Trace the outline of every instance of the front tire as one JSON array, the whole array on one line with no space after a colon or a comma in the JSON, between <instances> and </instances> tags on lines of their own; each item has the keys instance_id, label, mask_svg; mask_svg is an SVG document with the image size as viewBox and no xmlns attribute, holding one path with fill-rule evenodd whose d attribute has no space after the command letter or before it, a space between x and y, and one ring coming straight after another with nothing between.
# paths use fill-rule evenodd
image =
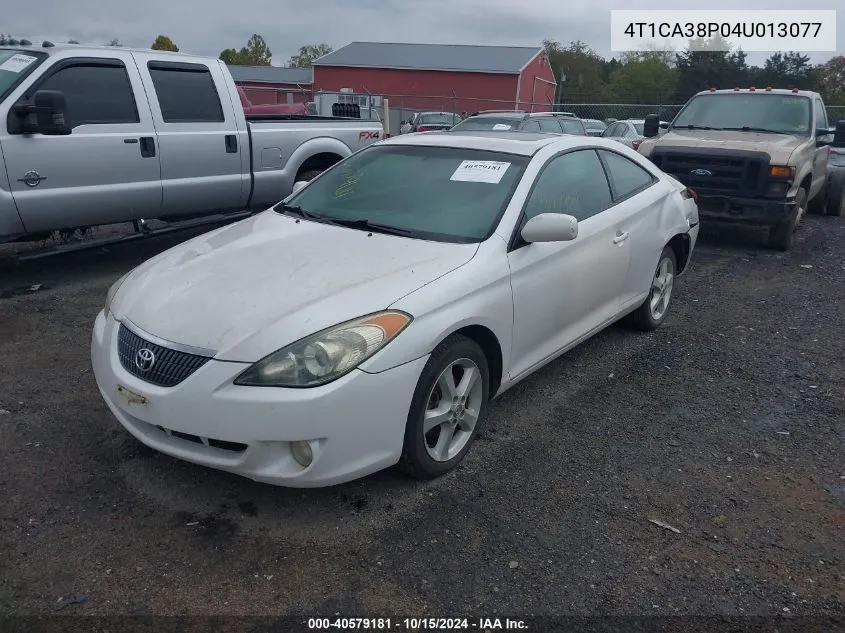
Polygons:
<instances>
[{"instance_id":1,"label":"front tire","mask_svg":"<svg viewBox=\"0 0 845 633\"><path fill-rule=\"evenodd\" d=\"M630 314L627 318L628 324L634 328L646 332L656 330L662 323L668 314L677 268L677 260L672 247L665 246L661 254L652 281L648 296L638 309Z\"/></svg>"},{"instance_id":2,"label":"front tire","mask_svg":"<svg viewBox=\"0 0 845 633\"><path fill-rule=\"evenodd\" d=\"M845 169L838 169L830 174L828 188L829 186L826 213L829 216L841 216L845 211Z\"/></svg>"},{"instance_id":3,"label":"front tire","mask_svg":"<svg viewBox=\"0 0 845 633\"><path fill-rule=\"evenodd\" d=\"M803 188L798 191L795 205L788 219L777 225L771 227L768 240L769 247L784 252L790 250L793 244L795 231L800 220L807 206L807 193Z\"/></svg>"},{"instance_id":4,"label":"front tire","mask_svg":"<svg viewBox=\"0 0 845 633\"><path fill-rule=\"evenodd\" d=\"M808 213L814 215L825 215L827 204L827 199L830 192L829 182L826 182L823 188L809 203L807 207Z\"/></svg>"},{"instance_id":5,"label":"front tire","mask_svg":"<svg viewBox=\"0 0 845 633\"><path fill-rule=\"evenodd\" d=\"M411 404L407 421L402 455L399 464L402 470L413 477L424 480L436 478L454 469L467 454L483 423L488 404L490 380L487 360L479 345L469 338L459 335L453 335L442 342L432 353L421 374Z\"/></svg>"}]
</instances>

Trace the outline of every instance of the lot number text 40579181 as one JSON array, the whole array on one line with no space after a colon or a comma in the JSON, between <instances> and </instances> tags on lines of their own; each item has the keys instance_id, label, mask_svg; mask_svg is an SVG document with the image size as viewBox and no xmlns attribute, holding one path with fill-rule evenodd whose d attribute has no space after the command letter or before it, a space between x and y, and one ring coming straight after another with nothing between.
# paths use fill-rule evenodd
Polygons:
<instances>
[{"instance_id":1,"label":"lot number text 40579181","mask_svg":"<svg viewBox=\"0 0 845 633\"><path fill-rule=\"evenodd\" d=\"M527 624L522 620L506 618L481 618L477 619L461 618L403 618L399 619L385 618L308 618L308 630L352 629L371 630L439 631L462 630L473 630L483 632L498 630L528 630Z\"/></svg>"}]
</instances>

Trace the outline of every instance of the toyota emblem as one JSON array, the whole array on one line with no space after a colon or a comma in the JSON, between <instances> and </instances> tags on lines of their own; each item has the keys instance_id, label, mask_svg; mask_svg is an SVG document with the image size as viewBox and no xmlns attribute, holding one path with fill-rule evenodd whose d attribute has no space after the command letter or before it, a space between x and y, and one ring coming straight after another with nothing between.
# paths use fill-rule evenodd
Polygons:
<instances>
[{"instance_id":1,"label":"toyota emblem","mask_svg":"<svg viewBox=\"0 0 845 633\"><path fill-rule=\"evenodd\" d=\"M136 353L135 360L135 364L138 369L143 372L149 371L155 363L155 355L153 351L147 348L142 348Z\"/></svg>"}]
</instances>

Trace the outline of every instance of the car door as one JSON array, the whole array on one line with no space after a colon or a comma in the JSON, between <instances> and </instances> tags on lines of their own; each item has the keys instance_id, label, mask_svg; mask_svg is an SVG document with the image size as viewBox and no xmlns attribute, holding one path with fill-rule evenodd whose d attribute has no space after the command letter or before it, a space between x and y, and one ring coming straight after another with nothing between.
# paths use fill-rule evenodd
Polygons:
<instances>
[{"instance_id":1,"label":"car door","mask_svg":"<svg viewBox=\"0 0 845 633\"><path fill-rule=\"evenodd\" d=\"M541 213L563 213L575 216L579 221L577 238L567 242L526 244L516 232L509 251L514 310L511 377L523 375L563 349L571 346L607 322L615 314L628 272L629 252L627 240L618 238L619 212L613 205L610 187L601 162L595 149L580 149L553 156L542 169L527 199L518 229L529 219Z\"/></svg>"},{"instance_id":2,"label":"car door","mask_svg":"<svg viewBox=\"0 0 845 633\"><path fill-rule=\"evenodd\" d=\"M828 176L828 166L829 146L824 142L833 140L831 136L821 136L817 138L813 167L814 190L819 191L824 185ZM823 128L828 130L830 127L826 110L820 99L816 98L814 102L816 128L819 129Z\"/></svg>"},{"instance_id":3,"label":"car door","mask_svg":"<svg viewBox=\"0 0 845 633\"><path fill-rule=\"evenodd\" d=\"M72 129L69 135L24 135L11 117L6 117L2 148L13 196L22 221L28 232L33 232L117 222L158 216L161 209L162 187L155 131L140 76L130 54L116 49L101 57L93 58L73 57L57 61L16 102L29 104L37 90L62 91L66 101L66 121Z\"/></svg>"},{"instance_id":4,"label":"car door","mask_svg":"<svg viewBox=\"0 0 845 633\"><path fill-rule=\"evenodd\" d=\"M622 312L633 303L639 302L649 290L658 260L664 246L663 239L665 229L661 230L661 210L670 192L652 172L620 153L605 149L598 149L599 153L610 183L616 217L618 236L626 242L630 260L624 287L619 296L618 312Z\"/></svg>"},{"instance_id":5,"label":"car door","mask_svg":"<svg viewBox=\"0 0 845 633\"><path fill-rule=\"evenodd\" d=\"M153 119L158 135L161 154L161 169L163 193L162 215L173 216L242 209L248 196L250 181L244 173L240 154L251 150L239 142L238 118L227 88L226 79L218 64L174 62L167 54L135 53L135 58L148 93Z\"/></svg>"}]
</instances>

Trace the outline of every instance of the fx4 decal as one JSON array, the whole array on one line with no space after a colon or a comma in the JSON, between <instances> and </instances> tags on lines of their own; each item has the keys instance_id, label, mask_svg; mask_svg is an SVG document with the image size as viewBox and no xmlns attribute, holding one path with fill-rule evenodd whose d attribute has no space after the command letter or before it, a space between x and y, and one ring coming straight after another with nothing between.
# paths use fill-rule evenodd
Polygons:
<instances>
[{"instance_id":1,"label":"fx4 decal","mask_svg":"<svg viewBox=\"0 0 845 633\"><path fill-rule=\"evenodd\" d=\"M379 131L364 131L359 134L359 140L377 140L380 138L381 132Z\"/></svg>"}]
</instances>

